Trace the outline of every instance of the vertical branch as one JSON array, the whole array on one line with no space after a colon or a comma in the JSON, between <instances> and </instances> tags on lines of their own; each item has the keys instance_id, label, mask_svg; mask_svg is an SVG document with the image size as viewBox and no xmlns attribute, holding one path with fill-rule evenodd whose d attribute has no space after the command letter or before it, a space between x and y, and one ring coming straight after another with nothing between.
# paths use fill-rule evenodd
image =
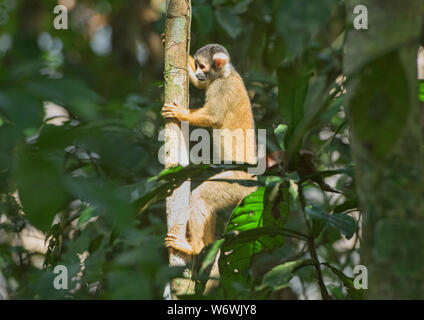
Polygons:
<instances>
[{"instance_id":1,"label":"vertical branch","mask_svg":"<svg viewBox=\"0 0 424 320\"><path fill-rule=\"evenodd\" d=\"M189 104L188 86L189 82L188 71L187 67L188 63L189 38L191 19L191 0L167 0L167 14L165 28L165 103L171 104L175 102L183 107L188 108ZM165 167L167 168L179 165L188 165L188 126L183 131L179 122L173 121L168 121L165 127L166 131L165 158ZM168 231L172 229L179 229L185 231L188 219L190 200L190 182L186 181L179 188L175 189L173 193L166 201L166 208ZM169 256L169 262L171 266L186 266L191 260L191 256L184 254L173 249L170 249ZM186 279L175 279L172 284L171 288L173 293L178 295L191 292L193 289L191 280ZM186 269L185 276L190 277L190 271Z\"/></svg>"},{"instance_id":2,"label":"vertical branch","mask_svg":"<svg viewBox=\"0 0 424 320\"><path fill-rule=\"evenodd\" d=\"M304 196L303 189L302 181L300 181L299 185L298 183L299 188L298 192L299 196L299 200L301 205L301 209L303 213L308 232L308 249L316 271L318 280L318 283L323 300L329 300L330 298L326 287L324 281L320 265L320 262L316 250L315 242L312 231L312 227L308 219L307 219L305 210L306 206L306 201Z\"/></svg>"}]
</instances>

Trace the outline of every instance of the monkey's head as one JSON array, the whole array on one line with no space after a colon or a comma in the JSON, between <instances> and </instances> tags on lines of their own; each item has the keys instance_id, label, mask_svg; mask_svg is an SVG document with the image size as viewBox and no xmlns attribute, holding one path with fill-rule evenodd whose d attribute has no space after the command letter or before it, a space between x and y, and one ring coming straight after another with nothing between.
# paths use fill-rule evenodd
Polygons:
<instances>
[{"instance_id":1,"label":"monkey's head","mask_svg":"<svg viewBox=\"0 0 424 320\"><path fill-rule=\"evenodd\" d=\"M228 51L222 46L217 44L210 44L201 48L195 53L194 58L196 65L196 70L195 75L199 81L207 81L211 82L219 78L223 77L227 77L230 73L231 69L230 58Z\"/></svg>"}]
</instances>

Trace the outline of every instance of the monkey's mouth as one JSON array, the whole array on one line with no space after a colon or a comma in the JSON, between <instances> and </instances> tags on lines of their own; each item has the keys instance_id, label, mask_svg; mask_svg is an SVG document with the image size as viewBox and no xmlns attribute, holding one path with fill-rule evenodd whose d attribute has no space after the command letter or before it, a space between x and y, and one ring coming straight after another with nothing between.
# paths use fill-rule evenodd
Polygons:
<instances>
[{"instance_id":1,"label":"monkey's mouth","mask_svg":"<svg viewBox=\"0 0 424 320\"><path fill-rule=\"evenodd\" d=\"M200 81L206 81L207 79L207 74L206 72L204 73L200 73L196 75L196 78Z\"/></svg>"}]
</instances>

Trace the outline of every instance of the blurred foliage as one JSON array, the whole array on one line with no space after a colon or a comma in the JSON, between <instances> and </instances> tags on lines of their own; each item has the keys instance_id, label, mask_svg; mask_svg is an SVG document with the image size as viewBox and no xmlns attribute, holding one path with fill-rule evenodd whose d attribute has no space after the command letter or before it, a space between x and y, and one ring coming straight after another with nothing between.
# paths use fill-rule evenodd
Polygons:
<instances>
[{"instance_id":1,"label":"blurred foliage","mask_svg":"<svg viewBox=\"0 0 424 320\"><path fill-rule=\"evenodd\" d=\"M10 298L41 299L161 299L166 283L182 272L182 268L169 268L163 241L166 231L164 199L179 182L222 167L196 166L163 171L157 156L161 143L157 137L164 124L160 116L162 89L163 50L160 37L164 24L164 0L134 0L130 1L88 0L59 1L69 6L69 30L55 30L53 9L57 1L3 0L0 5L0 139L0 271L6 279ZM343 0L195 0L193 4L192 51L211 42L223 44L231 54L233 63L242 75L250 94L257 127L267 129L268 152L283 152L282 161L259 178L260 188L235 209L226 227L216 242L206 248L194 264L197 287L203 288L213 261L220 248L221 285L210 297L232 299L267 298L277 299L287 297L289 286L293 297L320 298L317 282L319 272L323 275L328 292L336 299L357 298L358 292L352 292L352 269L360 261L357 251L359 219L343 101L342 51L346 28ZM32 226L42 230L47 240L47 252L35 252L21 241L24 229ZM56 290L52 287L55 265L66 265L69 271L69 290ZM205 93L191 88L191 105L200 106ZM48 109L59 106L59 114L51 115Z\"/></svg>"}]
</instances>

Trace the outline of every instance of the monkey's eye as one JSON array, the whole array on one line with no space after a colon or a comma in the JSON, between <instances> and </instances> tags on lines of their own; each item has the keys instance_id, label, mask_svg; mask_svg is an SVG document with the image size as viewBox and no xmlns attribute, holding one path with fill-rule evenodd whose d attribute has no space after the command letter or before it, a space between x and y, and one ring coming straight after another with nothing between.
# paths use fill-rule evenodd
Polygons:
<instances>
[{"instance_id":1,"label":"monkey's eye","mask_svg":"<svg viewBox=\"0 0 424 320\"><path fill-rule=\"evenodd\" d=\"M205 65L203 64L199 64L199 68L202 70L206 69L205 68Z\"/></svg>"}]
</instances>

